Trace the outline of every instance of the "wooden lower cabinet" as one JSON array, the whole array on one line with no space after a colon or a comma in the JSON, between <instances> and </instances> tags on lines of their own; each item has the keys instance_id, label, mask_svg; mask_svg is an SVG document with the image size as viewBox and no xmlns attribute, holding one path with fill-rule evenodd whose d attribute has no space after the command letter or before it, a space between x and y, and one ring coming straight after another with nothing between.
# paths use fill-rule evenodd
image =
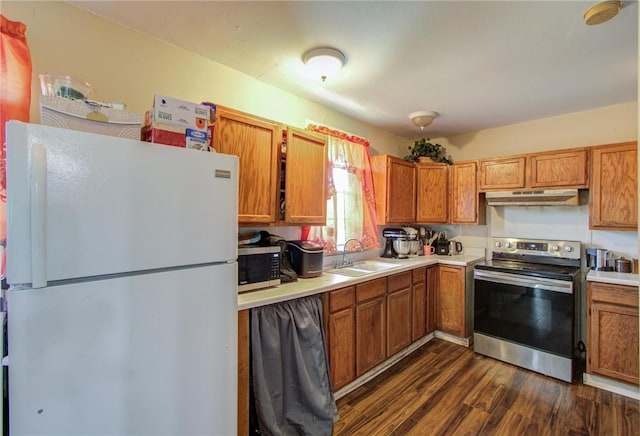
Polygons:
<instances>
[{"instance_id":1,"label":"wooden lower cabinet","mask_svg":"<svg viewBox=\"0 0 640 436\"><path fill-rule=\"evenodd\" d=\"M330 374L334 391L339 389L356 379L355 352L356 335L355 330L355 286L344 288L329 292L328 329L328 346L330 370Z\"/></svg>"},{"instance_id":2,"label":"wooden lower cabinet","mask_svg":"<svg viewBox=\"0 0 640 436\"><path fill-rule=\"evenodd\" d=\"M439 266L435 265L426 268L426 304L425 313L426 319L425 325L427 334L436 330L437 324L437 298L439 274Z\"/></svg>"},{"instance_id":3,"label":"wooden lower cabinet","mask_svg":"<svg viewBox=\"0 0 640 436\"><path fill-rule=\"evenodd\" d=\"M356 377L360 376L386 359L386 301L387 281L386 277L356 285Z\"/></svg>"},{"instance_id":4,"label":"wooden lower cabinet","mask_svg":"<svg viewBox=\"0 0 640 436\"><path fill-rule=\"evenodd\" d=\"M639 323L638 306L638 287L592 282L587 282L587 373L608 377L619 381L639 385L639 340L638 327Z\"/></svg>"},{"instance_id":5,"label":"wooden lower cabinet","mask_svg":"<svg viewBox=\"0 0 640 436\"><path fill-rule=\"evenodd\" d=\"M438 284L436 301L437 299L437 330L460 337L464 337L466 332L465 317L465 286L466 280L464 267L445 265L439 265Z\"/></svg>"},{"instance_id":6,"label":"wooden lower cabinet","mask_svg":"<svg viewBox=\"0 0 640 436\"><path fill-rule=\"evenodd\" d=\"M388 276L387 312L387 342L386 355L391 356L410 345L412 341L412 271L407 271L401 273Z\"/></svg>"},{"instance_id":7,"label":"wooden lower cabinet","mask_svg":"<svg viewBox=\"0 0 640 436\"><path fill-rule=\"evenodd\" d=\"M249 310L238 311L238 394L237 429L238 435L245 436L249 434L249 390L250 354L249 349L250 345L249 338Z\"/></svg>"},{"instance_id":8,"label":"wooden lower cabinet","mask_svg":"<svg viewBox=\"0 0 640 436\"><path fill-rule=\"evenodd\" d=\"M411 318L412 320L411 339L413 343L424 336L426 331L426 286L425 282L426 278L426 267L422 267L412 270L412 314Z\"/></svg>"}]
</instances>

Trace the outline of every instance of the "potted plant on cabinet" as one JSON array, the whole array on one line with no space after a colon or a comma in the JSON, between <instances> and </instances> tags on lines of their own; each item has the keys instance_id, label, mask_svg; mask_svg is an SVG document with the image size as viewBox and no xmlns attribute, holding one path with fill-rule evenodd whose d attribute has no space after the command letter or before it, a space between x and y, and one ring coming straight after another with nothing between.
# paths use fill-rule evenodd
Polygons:
<instances>
[{"instance_id":1,"label":"potted plant on cabinet","mask_svg":"<svg viewBox=\"0 0 640 436\"><path fill-rule=\"evenodd\" d=\"M424 161L430 159L435 162L441 163L452 164L453 162L446 154L445 148L438 144L431 144L429 138L424 138L414 142L414 147L409 146L410 154L404 157L404 160L415 163Z\"/></svg>"}]
</instances>

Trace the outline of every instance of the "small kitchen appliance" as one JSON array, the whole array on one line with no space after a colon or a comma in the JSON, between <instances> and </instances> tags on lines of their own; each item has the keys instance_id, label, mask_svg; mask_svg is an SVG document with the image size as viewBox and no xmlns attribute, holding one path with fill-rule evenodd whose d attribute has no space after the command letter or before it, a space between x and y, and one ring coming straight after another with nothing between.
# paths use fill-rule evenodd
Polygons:
<instances>
[{"instance_id":1,"label":"small kitchen appliance","mask_svg":"<svg viewBox=\"0 0 640 436\"><path fill-rule=\"evenodd\" d=\"M613 267L612 252L606 249L586 248L586 257L587 267L593 270L602 271L612 271L615 269Z\"/></svg>"},{"instance_id":2,"label":"small kitchen appliance","mask_svg":"<svg viewBox=\"0 0 640 436\"><path fill-rule=\"evenodd\" d=\"M292 241L287 241L287 255L291 264L299 278L312 278L322 275L323 263L323 253L324 251L323 246L312 241L304 240L296 240Z\"/></svg>"},{"instance_id":3,"label":"small kitchen appliance","mask_svg":"<svg viewBox=\"0 0 640 436\"><path fill-rule=\"evenodd\" d=\"M280 271L280 246L273 246L244 245L238 248L238 292L243 292L275 286L281 284Z\"/></svg>"},{"instance_id":4,"label":"small kitchen appliance","mask_svg":"<svg viewBox=\"0 0 640 436\"><path fill-rule=\"evenodd\" d=\"M407 233L401 228L385 228L382 234L386 239L385 248L380 257L387 258L398 258L399 254L394 247L394 240L407 240Z\"/></svg>"},{"instance_id":5,"label":"small kitchen appliance","mask_svg":"<svg viewBox=\"0 0 640 436\"><path fill-rule=\"evenodd\" d=\"M457 241L450 240L449 243L449 255L457 255L462 253L463 247L461 242Z\"/></svg>"},{"instance_id":6,"label":"small kitchen appliance","mask_svg":"<svg viewBox=\"0 0 640 436\"><path fill-rule=\"evenodd\" d=\"M474 329L473 340L475 352L569 382L573 380L574 357L584 349L581 341L580 306L580 268L581 244L576 241L539 240L492 237L493 257L485 264L477 264L474 269Z\"/></svg>"},{"instance_id":7,"label":"small kitchen appliance","mask_svg":"<svg viewBox=\"0 0 640 436\"><path fill-rule=\"evenodd\" d=\"M435 254L440 255L449 255L450 253L450 241L446 239L446 236L442 232L439 237L435 242L435 247L436 249Z\"/></svg>"}]
</instances>

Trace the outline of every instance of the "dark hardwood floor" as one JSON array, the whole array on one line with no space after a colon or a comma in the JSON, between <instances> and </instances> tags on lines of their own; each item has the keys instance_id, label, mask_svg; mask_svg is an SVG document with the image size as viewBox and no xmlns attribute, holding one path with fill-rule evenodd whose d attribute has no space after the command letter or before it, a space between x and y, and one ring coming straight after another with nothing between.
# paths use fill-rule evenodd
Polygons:
<instances>
[{"instance_id":1,"label":"dark hardwood floor","mask_svg":"<svg viewBox=\"0 0 640 436\"><path fill-rule=\"evenodd\" d=\"M638 401L579 383L570 384L476 354L470 349L441 340L434 339L373 380L337 401L340 417L334 428L334 435L545 435L640 435L640 410Z\"/></svg>"}]
</instances>

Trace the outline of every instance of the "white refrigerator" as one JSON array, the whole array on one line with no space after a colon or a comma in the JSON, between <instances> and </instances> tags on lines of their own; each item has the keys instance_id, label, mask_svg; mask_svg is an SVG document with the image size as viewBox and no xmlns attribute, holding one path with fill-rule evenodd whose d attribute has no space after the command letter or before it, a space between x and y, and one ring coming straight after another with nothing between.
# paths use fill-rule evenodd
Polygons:
<instances>
[{"instance_id":1,"label":"white refrigerator","mask_svg":"<svg viewBox=\"0 0 640 436\"><path fill-rule=\"evenodd\" d=\"M9 427L12 435L236 435L237 405L237 208L238 162L236 157L17 122L9 122L7 132L7 278L11 288L7 292L7 330L9 370Z\"/></svg>"}]
</instances>

